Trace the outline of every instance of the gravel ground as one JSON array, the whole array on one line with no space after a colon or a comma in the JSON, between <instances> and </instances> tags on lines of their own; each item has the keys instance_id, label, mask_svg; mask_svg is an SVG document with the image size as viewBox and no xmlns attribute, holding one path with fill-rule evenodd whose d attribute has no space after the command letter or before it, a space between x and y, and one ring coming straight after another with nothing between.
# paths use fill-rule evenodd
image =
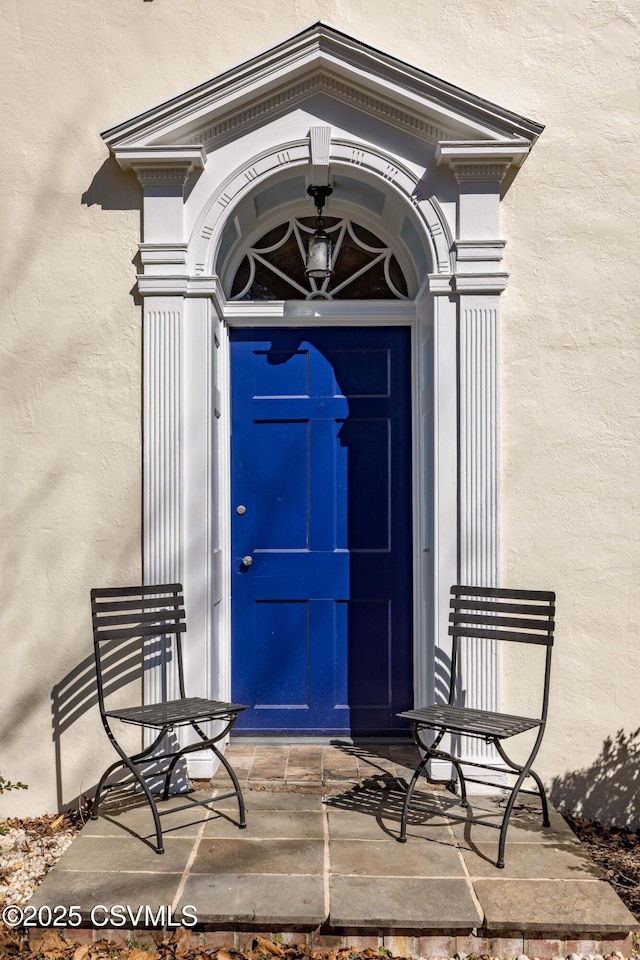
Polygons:
<instances>
[{"instance_id":1,"label":"gravel ground","mask_svg":"<svg viewBox=\"0 0 640 960\"><path fill-rule=\"evenodd\" d=\"M82 825L79 819L66 816L44 817L32 820L6 820L0 826L0 901L21 906L26 903L48 871L58 860Z\"/></svg>"}]
</instances>

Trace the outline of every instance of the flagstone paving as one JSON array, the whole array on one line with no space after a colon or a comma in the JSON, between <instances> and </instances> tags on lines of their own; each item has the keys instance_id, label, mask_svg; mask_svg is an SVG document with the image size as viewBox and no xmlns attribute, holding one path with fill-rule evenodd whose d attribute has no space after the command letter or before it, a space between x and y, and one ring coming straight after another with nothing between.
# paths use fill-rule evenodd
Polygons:
<instances>
[{"instance_id":1,"label":"flagstone paving","mask_svg":"<svg viewBox=\"0 0 640 960\"><path fill-rule=\"evenodd\" d=\"M637 924L559 814L553 810L551 828L544 830L536 803L520 803L510 825L504 870L495 868L498 831L465 823L465 812L450 794L424 789L416 793L409 819L407 844L396 842L410 751L405 747L329 753L328 748L265 748L259 756L251 745L238 745L234 762L244 784L247 813L247 829L237 829L237 804L232 797L210 807L197 806L163 817L166 854L155 854L152 816L145 804L105 807L105 815L87 824L43 882L30 902L35 906L61 904L78 906L88 924L95 905L167 905L178 918L187 904L195 909L200 925L213 930L243 929L350 932L362 935L384 933L455 937L547 937L624 944ZM501 801L488 796L472 798L472 807L487 819L501 817ZM273 781L266 780L267 758L274 749L279 759ZM163 808L182 806L186 798L170 797ZM219 794L225 792L222 776L212 782ZM306 766L316 779L298 780ZM196 790L194 800L206 795Z\"/></svg>"}]
</instances>

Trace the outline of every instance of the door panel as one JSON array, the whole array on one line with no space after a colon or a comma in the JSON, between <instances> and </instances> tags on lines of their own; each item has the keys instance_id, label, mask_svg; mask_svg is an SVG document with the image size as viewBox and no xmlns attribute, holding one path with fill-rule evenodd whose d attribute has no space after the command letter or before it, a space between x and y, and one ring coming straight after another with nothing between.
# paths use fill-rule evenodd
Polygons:
<instances>
[{"instance_id":1,"label":"door panel","mask_svg":"<svg viewBox=\"0 0 640 960\"><path fill-rule=\"evenodd\" d=\"M390 735L407 732L394 714L412 704L412 595L410 333L407 328L268 329L231 331L232 424L232 697L249 705L234 728L239 733Z\"/></svg>"}]
</instances>

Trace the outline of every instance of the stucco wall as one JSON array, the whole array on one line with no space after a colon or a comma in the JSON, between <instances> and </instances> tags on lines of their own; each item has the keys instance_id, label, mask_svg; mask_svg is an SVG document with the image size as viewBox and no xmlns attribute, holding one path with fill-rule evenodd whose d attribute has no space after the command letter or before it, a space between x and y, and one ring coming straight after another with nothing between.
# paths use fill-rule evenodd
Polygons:
<instances>
[{"instance_id":1,"label":"stucco wall","mask_svg":"<svg viewBox=\"0 0 640 960\"><path fill-rule=\"evenodd\" d=\"M506 262L512 278L503 299L502 358L503 568L505 581L541 583L558 592L558 627L549 729L540 763L557 804L611 821L639 824L640 814L636 785L640 759L638 686L640 663L637 641L640 598L636 585L640 562L637 470L640 436L637 408L640 337L634 317L638 295L636 222L639 206L637 38L640 9L636 3L618 7L616 16L604 3L560 12L557 38L535 31L523 83L531 85L526 109L547 125L528 166L505 199L502 232L509 240Z\"/></svg>"},{"instance_id":2,"label":"stucco wall","mask_svg":"<svg viewBox=\"0 0 640 960\"><path fill-rule=\"evenodd\" d=\"M457 85L545 124L546 130L503 200L502 230L511 280L502 300L502 564L504 584L550 587L558 592L558 630L550 725L539 766L557 800L575 807L593 776L603 782L603 752L609 739L621 764L617 776L592 793L586 812L638 819L634 796L625 795L639 751L633 733L640 725L635 627L640 605L632 580L638 567L637 454L640 447L636 409L638 354L634 267L638 257L638 30L638 4L572 1L510 7L495 0L456 0L452 3L266 0L259 6L192 0L114 0L95 7L78 0L14 2L0 9L3 136L0 140L2 334L1 425L3 596L0 610L5 659L0 684L0 773L29 783L29 791L1 796L0 814L52 810L92 786L109 756L97 715L86 689L91 653L88 589L95 584L136 580L140 576L141 500L141 315L132 293L140 219L138 182L108 159L100 131L261 51L319 19ZM504 660L504 695L517 694L518 661Z\"/></svg>"}]
</instances>

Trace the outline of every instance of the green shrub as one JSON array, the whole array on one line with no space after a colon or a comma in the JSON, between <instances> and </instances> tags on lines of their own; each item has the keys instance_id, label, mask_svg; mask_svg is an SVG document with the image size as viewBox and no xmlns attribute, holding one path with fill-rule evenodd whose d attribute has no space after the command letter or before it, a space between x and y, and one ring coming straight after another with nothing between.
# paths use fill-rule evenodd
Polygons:
<instances>
[{"instance_id":1,"label":"green shrub","mask_svg":"<svg viewBox=\"0 0 640 960\"><path fill-rule=\"evenodd\" d=\"M7 779L0 774L0 795L11 790L18 789L28 789L28 785L25 784L20 781L13 782Z\"/></svg>"}]
</instances>

